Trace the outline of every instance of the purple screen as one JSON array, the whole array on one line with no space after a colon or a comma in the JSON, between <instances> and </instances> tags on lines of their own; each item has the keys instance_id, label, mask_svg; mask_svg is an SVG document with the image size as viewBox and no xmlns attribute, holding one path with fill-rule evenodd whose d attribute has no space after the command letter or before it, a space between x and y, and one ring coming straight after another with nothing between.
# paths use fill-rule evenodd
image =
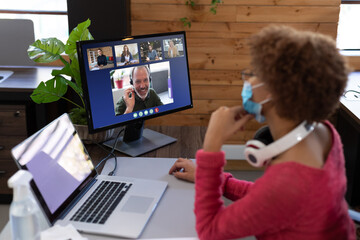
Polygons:
<instances>
[{"instance_id":1,"label":"purple screen","mask_svg":"<svg viewBox=\"0 0 360 240\"><path fill-rule=\"evenodd\" d=\"M79 186L91 172L94 168L90 159L67 114L65 114L60 117L16 147L12 151L13 155L21 165L26 165L27 169L32 173L34 181L51 213L54 213L61 205Z\"/></svg>"}]
</instances>

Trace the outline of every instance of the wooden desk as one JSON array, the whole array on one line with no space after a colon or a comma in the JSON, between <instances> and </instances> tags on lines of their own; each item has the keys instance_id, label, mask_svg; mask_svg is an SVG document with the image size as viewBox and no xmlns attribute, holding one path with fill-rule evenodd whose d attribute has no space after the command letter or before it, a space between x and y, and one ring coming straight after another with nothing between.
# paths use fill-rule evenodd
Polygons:
<instances>
[{"instance_id":1,"label":"wooden desk","mask_svg":"<svg viewBox=\"0 0 360 240\"><path fill-rule=\"evenodd\" d=\"M336 123L336 127L341 137L343 144L345 158L345 162L347 179L347 188L346 199L351 206L355 207L360 206L360 100L354 101L342 97L340 100L341 104L339 109ZM349 75L349 80L347 85L346 90L351 90L349 89L360 91L360 72L354 72Z\"/></svg>"}]
</instances>

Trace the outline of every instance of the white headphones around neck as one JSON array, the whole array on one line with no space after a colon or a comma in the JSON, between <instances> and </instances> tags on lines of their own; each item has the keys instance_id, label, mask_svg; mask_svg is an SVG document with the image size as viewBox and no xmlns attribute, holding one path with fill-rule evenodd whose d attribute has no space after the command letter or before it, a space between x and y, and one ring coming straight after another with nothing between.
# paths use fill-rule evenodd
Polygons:
<instances>
[{"instance_id":1,"label":"white headphones around neck","mask_svg":"<svg viewBox=\"0 0 360 240\"><path fill-rule=\"evenodd\" d=\"M289 133L274 142L270 132L269 127L266 126L258 130L255 135L253 140L248 141L245 146L245 155L246 159L252 166L259 167L266 166L272 158L276 156L295 145L302 140L307 136L315 129L316 123L309 123L306 121L304 121Z\"/></svg>"}]
</instances>

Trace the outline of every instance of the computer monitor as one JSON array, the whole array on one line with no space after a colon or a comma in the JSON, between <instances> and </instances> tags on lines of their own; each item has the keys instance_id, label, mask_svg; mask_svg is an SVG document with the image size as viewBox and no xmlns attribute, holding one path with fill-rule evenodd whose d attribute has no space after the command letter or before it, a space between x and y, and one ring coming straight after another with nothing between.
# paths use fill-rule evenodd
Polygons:
<instances>
[{"instance_id":1,"label":"computer monitor","mask_svg":"<svg viewBox=\"0 0 360 240\"><path fill-rule=\"evenodd\" d=\"M143 129L144 120L187 109L192 107L192 101L185 32L164 33L129 37L124 39L79 41L77 47L80 69L88 120L89 132L93 133L108 129L126 125L124 134L115 148L123 153L133 156L137 156L177 140L149 129ZM103 144L110 146L114 145L115 139L111 139Z\"/></svg>"}]
</instances>

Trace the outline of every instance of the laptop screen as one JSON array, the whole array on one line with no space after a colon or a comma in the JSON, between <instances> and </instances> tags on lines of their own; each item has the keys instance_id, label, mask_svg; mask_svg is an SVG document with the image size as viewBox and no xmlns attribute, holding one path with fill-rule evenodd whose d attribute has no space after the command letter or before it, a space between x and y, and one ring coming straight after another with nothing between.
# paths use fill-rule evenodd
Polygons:
<instances>
[{"instance_id":1,"label":"laptop screen","mask_svg":"<svg viewBox=\"0 0 360 240\"><path fill-rule=\"evenodd\" d=\"M31 184L34 193L49 219L52 223L80 192L86 185L90 181L96 176L96 172L89 155L83 145L72 123L67 114L64 114L16 146L12 150L12 154L17 163L20 168L25 169L32 173L33 177Z\"/></svg>"}]
</instances>

